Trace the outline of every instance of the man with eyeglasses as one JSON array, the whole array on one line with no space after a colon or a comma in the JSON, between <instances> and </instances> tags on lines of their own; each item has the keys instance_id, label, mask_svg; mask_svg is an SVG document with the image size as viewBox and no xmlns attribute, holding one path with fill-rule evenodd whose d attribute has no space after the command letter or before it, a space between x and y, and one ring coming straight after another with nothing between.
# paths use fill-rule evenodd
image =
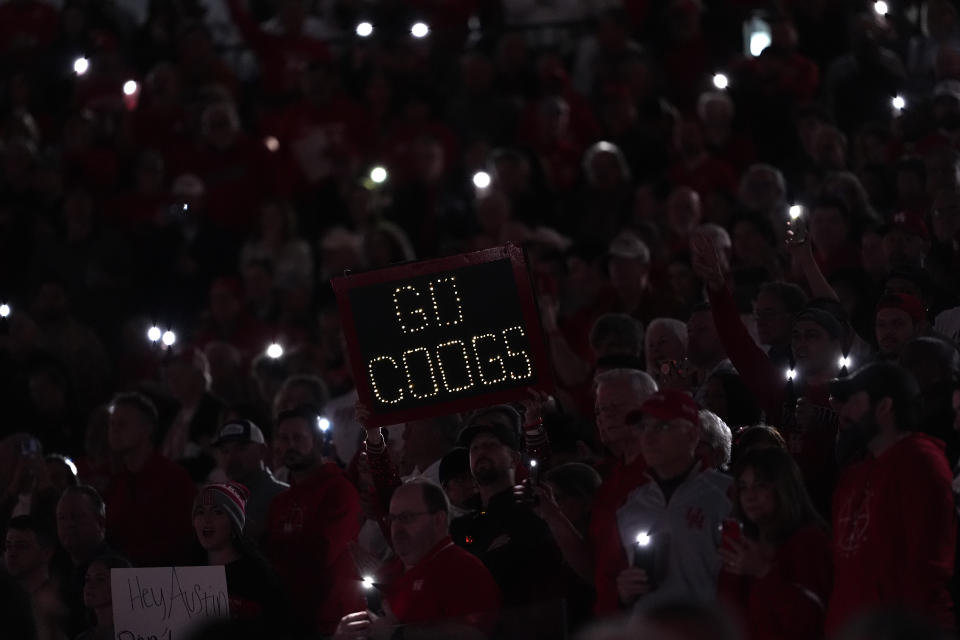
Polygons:
<instances>
[{"instance_id":1,"label":"man with eyeglasses","mask_svg":"<svg viewBox=\"0 0 960 640\"><path fill-rule=\"evenodd\" d=\"M633 566L621 572L616 580L621 606L647 609L670 600L711 602L715 599L720 560L717 550L717 533L721 523L731 511L730 478L716 471L703 469L695 456L700 437L698 408L691 396L683 391L664 389L653 395L628 419L642 429L641 448L649 469L647 482L636 489L617 513L620 541ZM638 562L634 556L641 553L653 559L650 563Z\"/></svg>"},{"instance_id":2,"label":"man with eyeglasses","mask_svg":"<svg viewBox=\"0 0 960 640\"><path fill-rule=\"evenodd\" d=\"M398 487L391 498L389 513L385 518L388 523L396 559L373 575L362 575L365 590L376 590L386 598L383 612L361 611L345 616L338 626L334 640L347 640L355 638L419 640L454 638L482 638L494 630L500 605L500 592L490 573L480 560L454 543L449 534L449 504L442 489L430 481L418 479Z\"/></svg>"}]
</instances>

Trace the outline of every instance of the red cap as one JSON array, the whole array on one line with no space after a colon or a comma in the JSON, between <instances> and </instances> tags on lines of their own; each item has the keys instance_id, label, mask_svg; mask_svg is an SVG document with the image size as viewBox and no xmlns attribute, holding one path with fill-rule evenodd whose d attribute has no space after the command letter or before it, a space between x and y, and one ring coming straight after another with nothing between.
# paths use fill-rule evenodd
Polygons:
<instances>
[{"instance_id":1,"label":"red cap","mask_svg":"<svg viewBox=\"0 0 960 640\"><path fill-rule=\"evenodd\" d=\"M926 321L927 317L926 310L922 301L918 298L912 295L903 293L891 293L884 296L880 301L877 307L877 312L883 309L898 309L907 313L915 324Z\"/></svg>"},{"instance_id":2,"label":"red cap","mask_svg":"<svg viewBox=\"0 0 960 640\"><path fill-rule=\"evenodd\" d=\"M627 422L635 422L640 420L642 416L647 415L666 421L677 419L687 420L699 428L698 406L691 395L685 392L673 389L663 389L650 396L641 406L640 409L627 416Z\"/></svg>"}]
</instances>

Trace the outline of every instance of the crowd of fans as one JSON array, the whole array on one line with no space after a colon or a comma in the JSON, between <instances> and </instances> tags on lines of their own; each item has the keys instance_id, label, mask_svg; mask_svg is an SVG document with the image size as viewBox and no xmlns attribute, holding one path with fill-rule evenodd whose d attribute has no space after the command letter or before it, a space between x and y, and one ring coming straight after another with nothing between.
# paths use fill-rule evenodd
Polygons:
<instances>
[{"instance_id":1,"label":"crowd of fans","mask_svg":"<svg viewBox=\"0 0 960 640\"><path fill-rule=\"evenodd\" d=\"M894 637L947 638L955 632L957 516L952 472L960 451L960 108L960 7L951 0L10 0L0 1L0 520L5 537L0 587L0 636L12 638L114 638L110 570L123 567L224 565L234 623L216 637L425 639L566 637L797 640ZM556 392L472 412L376 428L358 397L329 280L332 275L507 244L524 246L556 379Z\"/></svg>"}]
</instances>

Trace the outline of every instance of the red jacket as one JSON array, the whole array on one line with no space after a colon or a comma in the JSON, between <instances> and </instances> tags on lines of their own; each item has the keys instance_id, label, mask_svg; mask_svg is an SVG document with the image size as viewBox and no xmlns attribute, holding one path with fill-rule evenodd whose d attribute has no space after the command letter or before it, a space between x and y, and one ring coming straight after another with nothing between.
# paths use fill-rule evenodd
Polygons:
<instances>
[{"instance_id":1,"label":"red jacket","mask_svg":"<svg viewBox=\"0 0 960 640\"><path fill-rule=\"evenodd\" d=\"M308 478L275 497L270 507L263 541L264 549L291 595L293 608L305 622L315 623L321 633L332 633L342 616L364 608L362 595L359 590L344 588L349 584L355 584L358 578L348 548L349 543L356 541L362 520L359 497L356 490L336 464L328 463L321 466Z\"/></svg>"},{"instance_id":2,"label":"red jacket","mask_svg":"<svg viewBox=\"0 0 960 640\"><path fill-rule=\"evenodd\" d=\"M834 632L862 612L877 608L905 607L927 616L942 627L952 629L955 625L948 585L953 572L957 526L951 489L952 476L940 441L920 433L911 433L879 455L850 465L842 472L834 497L833 513L835 582L827 616L827 632Z\"/></svg>"},{"instance_id":3,"label":"red jacket","mask_svg":"<svg viewBox=\"0 0 960 640\"><path fill-rule=\"evenodd\" d=\"M617 612L620 608L616 580L620 572L627 568L627 560L619 537L616 514L632 491L648 480L646 463L642 457L638 457L631 465L617 464L599 487L595 495L588 532L589 540L594 552L594 560L596 599L594 611L598 616Z\"/></svg>"},{"instance_id":4,"label":"red jacket","mask_svg":"<svg viewBox=\"0 0 960 640\"><path fill-rule=\"evenodd\" d=\"M824 635L824 619L832 583L830 537L828 531L812 523L800 529L777 548L770 573L761 578L744 577L721 571L719 578L719 596L738 612L748 633L749 640L816 640Z\"/></svg>"},{"instance_id":5,"label":"red jacket","mask_svg":"<svg viewBox=\"0 0 960 640\"><path fill-rule=\"evenodd\" d=\"M109 544L128 557L134 566L170 566L182 564L188 560L194 537L192 522L192 504L197 488L184 468L155 452L141 470L135 473L123 470L113 475L104 497L106 505Z\"/></svg>"},{"instance_id":6,"label":"red jacket","mask_svg":"<svg viewBox=\"0 0 960 640\"><path fill-rule=\"evenodd\" d=\"M494 631L501 602L500 591L489 571L477 557L454 544L449 536L439 543L413 568L403 572L399 560L394 561L393 571L399 575L385 587L386 601L401 624L418 625L447 621L474 626L488 633Z\"/></svg>"}]
</instances>

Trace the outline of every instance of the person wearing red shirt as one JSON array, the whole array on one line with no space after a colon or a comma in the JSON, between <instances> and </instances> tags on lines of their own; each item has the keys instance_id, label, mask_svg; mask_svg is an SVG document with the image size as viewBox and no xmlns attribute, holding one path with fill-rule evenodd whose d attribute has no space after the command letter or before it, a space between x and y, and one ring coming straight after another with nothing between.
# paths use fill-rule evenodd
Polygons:
<instances>
[{"instance_id":1,"label":"person wearing red shirt","mask_svg":"<svg viewBox=\"0 0 960 640\"><path fill-rule=\"evenodd\" d=\"M107 436L111 451L120 463L120 470L113 476L105 494L107 538L111 546L121 552L136 566L168 566L182 564L189 557L192 541L192 529L189 513L196 489L186 469L156 453L153 440L158 424L157 410L149 399L138 393L124 393L116 396L110 406Z\"/></svg>"},{"instance_id":2,"label":"person wearing red shirt","mask_svg":"<svg viewBox=\"0 0 960 640\"><path fill-rule=\"evenodd\" d=\"M827 525L817 513L804 487L799 468L784 449L764 448L750 451L738 461L735 473L738 490L735 511L738 522L726 525L736 532L741 521L740 536L730 536L725 528L720 554L724 562L719 579L719 597L731 605L741 618L750 640L811 640L823 637L824 616L832 581L830 536Z\"/></svg>"},{"instance_id":3,"label":"person wearing red shirt","mask_svg":"<svg viewBox=\"0 0 960 640\"><path fill-rule=\"evenodd\" d=\"M332 633L343 615L362 606L362 593L345 588L346 584L356 584L357 576L348 548L357 538L362 520L360 500L356 490L333 460L327 455L328 445L319 426L319 413L305 405L280 414L276 427L275 446L290 474L291 489L275 497L270 506L262 546L292 596L292 607L303 623L327 634Z\"/></svg>"},{"instance_id":4,"label":"person wearing red shirt","mask_svg":"<svg viewBox=\"0 0 960 640\"><path fill-rule=\"evenodd\" d=\"M374 574L362 576L364 589L381 591L385 597L383 612L365 610L347 615L341 620L334 638L340 640L355 638L421 640L448 638L482 639L494 630L501 601L500 592L491 574L478 558L455 544L449 534L449 504L442 488L426 480L415 480L396 488L390 503L389 520L392 543L397 558Z\"/></svg>"},{"instance_id":5,"label":"person wearing red shirt","mask_svg":"<svg viewBox=\"0 0 960 640\"><path fill-rule=\"evenodd\" d=\"M904 369L891 363L876 363L831 383L830 393L839 410L840 428L837 443L837 458L849 463L841 472L833 502L834 589L827 611L827 631L831 634L867 610L906 608L949 630L956 628L949 586L954 567L957 520L951 488L952 475L940 441L917 431L920 426L920 389L916 380Z\"/></svg>"},{"instance_id":6,"label":"person wearing red shirt","mask_svg":"<svg viewBox=\"0 0 960 640\"><path fill-rule=\"evenodd\" d=\"M626 422L626 416L639 409L645 400L658 390L656 382L645 372L625 369L615 369L596 376L596 423L601 441L615 462L595 495L588 532L590 557L587 566L593 568L596 593L594 612L599 615L614 613L620 609L616 583L617 577L627 566L627 559L620 543L617 528L616 513L631 492L646 481L647 466L640 450L641 431L637 427ZM559 543L563 541L554 524L551 528ZM566 548L561 544L561 548L567 557Z\"/></svg>"},{"instance_id":7,"label":"person wearing red shirt","mask_svg":"<svg viewBox=\"0 0 960 640\"><path fill-rule=\"evenodd\" d=\"M791 332L791 352L795 368L785 371L777 368L770 356L755 342L743 323L724 271L723 261L716 248L705 240L695 243L694 265L698 275L706 284L710 305L718 335L731 362L766 414L767 423L777 427L784 434L788 447L801 469L809 491L821 508L828 506L833 463L832 456L836 417L830 407L827 383L839 373L843 339L843 327L833 314L811 304L794 317Z\"/></svg>"}]
</instances>

